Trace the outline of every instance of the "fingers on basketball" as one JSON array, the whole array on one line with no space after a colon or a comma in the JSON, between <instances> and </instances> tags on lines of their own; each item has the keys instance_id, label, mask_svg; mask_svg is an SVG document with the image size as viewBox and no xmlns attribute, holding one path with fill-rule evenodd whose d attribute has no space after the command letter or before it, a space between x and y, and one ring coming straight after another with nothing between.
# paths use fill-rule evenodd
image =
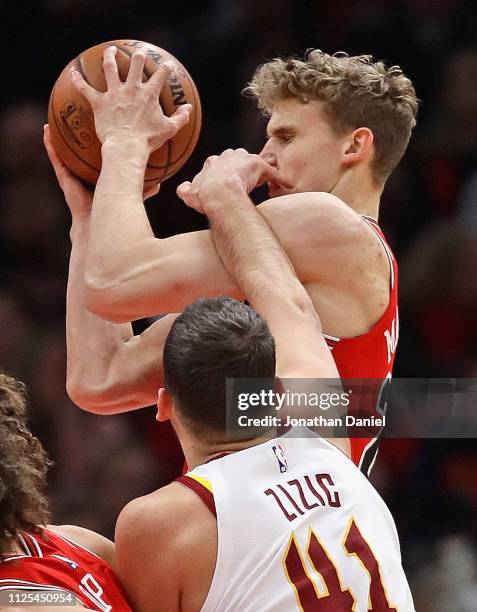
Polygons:
<instances>
[{"instance_id":1,"label":"fingers on basketball","mask_svg":"<svg viewBox=\"0 0 477 612\"><path fill-rule=\"evenodd\" d=\"M97 98L98 92L87 83L84 78L79 71L73 70L71 73L71 79L74 86L77 91L92 105L93 105Z\"/></svg>"},{"instance_id":2,"label":"fingers on basketball","mask_svg":"<svg viewBox=\"0 0 477 612\"><path fill-rule=\"evenodd\" d=\"M141 49L134 52L134 54L132 55L129 69L126 81L126 85L134 86L142 82L143 73L147 55L145 51Z\"/></svg>"},{"instance_id":3,"label":"fingers on basketball","mask_svg":"<svg viewBox=\"0 0 477 612\"><path fill-rule=\"evenodd\" d=\"M118 67L116 59L117 47L115 46L110 46L105 49L103 56L103 69L107 85L108 90L113 86L117 85L120 81Z\"/></svg>"},{"instance_id":4,"label":"fingers on basketball","mask_svg":"<svg viewBox=\"0 0 477 612\"><path fill-rule=\"evenodd\" d=\"M176 133L188 123L190 119L192 111L192 105L186 104L177 109L169 119L170 125L171 123L174 129L174 134Z\"/></svg>"}]
</instances>

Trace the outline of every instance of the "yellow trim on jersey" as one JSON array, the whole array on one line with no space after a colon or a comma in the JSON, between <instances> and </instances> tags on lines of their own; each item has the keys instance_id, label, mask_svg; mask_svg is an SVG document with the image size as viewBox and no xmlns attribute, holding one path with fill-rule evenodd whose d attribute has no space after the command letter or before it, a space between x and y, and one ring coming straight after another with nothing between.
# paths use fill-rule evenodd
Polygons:
<instances>
[{"instance_id":1,"label":"yellow trim on jersey","mask_svg":"<svg viewBox=\"0 0 477 612\"><path fill-rule=\"evenodd\" d=\"M212 485L210 481L192 472L189 472L184 475L193 479L203 486L205 488L212 494L213 494L213 489Z\"/></svg>"}]
</instances>

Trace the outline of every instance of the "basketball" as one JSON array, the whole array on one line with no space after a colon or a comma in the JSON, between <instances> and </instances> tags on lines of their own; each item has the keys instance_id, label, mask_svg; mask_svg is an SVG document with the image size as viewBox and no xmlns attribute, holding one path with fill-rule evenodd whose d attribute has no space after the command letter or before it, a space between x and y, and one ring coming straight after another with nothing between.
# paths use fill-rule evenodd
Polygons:
<instances>
[{"instance_id":1,"label":"basketball","mask_svg":"<svg viewBox=\"0 0 477 612\"><path fill-rule=\"evenodd\" d=\"M135 50L139 48L146 50L147 57L143 73L143 80L147 80L155 71L161 63L167 60L173 62L175 67L161 93L159 102L165 115L170 117L180 105L189 103L193 106L189 122L172 138L150 156L145 174L145 187L150 187L169 178L182 168L195 148L201 128L201 106L198 91L188 72L176 58L163 49L151 44L135 40L115 40L97 45L84 51L74 59L63 69L52 90L49 101L48 114L52 142L60 158L72 173L90 185L94 185L98 179L101 167L101 144L95 132L93 111L89 103L75 88L71 79L71 72L73 68L79 71L90 85L100 92L106 92L107 86L103 70L103 53L106 48L113 45L117 47L116 59L121 80L125 82L129 69L130 59Z\"/></svg>"}]
</instances>

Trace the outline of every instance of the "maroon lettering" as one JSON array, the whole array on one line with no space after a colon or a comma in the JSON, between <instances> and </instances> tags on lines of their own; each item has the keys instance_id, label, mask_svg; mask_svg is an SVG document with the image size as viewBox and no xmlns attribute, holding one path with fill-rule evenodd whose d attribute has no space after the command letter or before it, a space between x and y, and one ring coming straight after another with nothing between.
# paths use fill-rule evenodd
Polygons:
<instances>
[{"instance_id":1,"label":"maroon lettering","mask_svg":"<svg viewBox=\"0 0 477 612\"><path fill-rule=\"evenodd\" d=\"M277 485L278 488L282 491L292 504L297 511L303 516L304 512L297 504L292 497L286 490L283 486L284 485Z\"/></svg>"},{"instance_id":2,"label":"maroon lettering","mask_svg":"<svg viewBox=\"0 0 477 612\"><path fill-rule=\"evenodd\" d=\"M271 489L268 489L264 492L267 496L272 495L288 521L293 521L298 516L295 514L289 514L288 512L283 505L277 494Z\"/></svg>"},{"instance_id":3,"label":"maroon lettering","mask_svg":"<svg viewBox=\"0 0 477 612\"><path fill-rule=\"evenodd\" d=\"M318 486L318 490L308 474L288 481L284 484L277 484L263 492L268 496L272 496L275 500L289 522L295 520L298 516L314 510L320 506L341 507L341 503L338 492L330 488L335 486L330 474L316 474L314 477ZM319 503L313 502L308 499L310 493ZM287 510L286 507L290 508L290 504L296 512L292 510ZM307 498L306 490L309 493Z\"/></svg>"},{"instance_id":4,"label":"maroon lettering","mask_svg":"<svg viewBox=\"0 0 477 612\"><path fill-rule=\"evenodd\" d=\"M285 561L286 570L290 581L295 587L298 599L301 607L304 612L309 612L316 611L317 595L313 583L307 574L304 567L294 538L292 538L290 544L288 552Z\"/></svg>"},{"instance_id":5,"label":"maroon lettering","mask_svg":"<svg viewBox=\"0 0 477 612\"><path fill-rule=\"evenodd\" d=\"M317 474L315 477L318 484L324 492L327 498L328 504L332 507L340 507L341 505L338 492L333 491L333 498L331 495L331 491L325 483L327 481L329 485L334 486L334 482L329 474Z\"/></svg>"},{"instance_id":6,"label":"maroon lettering","mask_svg":"<svg viewBox=\"0 0 477 612\"><path fill-rule=\"evenodd\" d=\"M287 482L289 483L287 484L296 486L302 503L304 507L308 510L310 510L316 507L320 504L315 503L310 505L307 500L305 496L304 492L300 483L297 479L295 479ZM324 505L324 501L323 504L321 505Z\"/></svg>"},{"instance_id":7,"label":"maroon lettering","mask_svg":"<svg viewBox=\"0 0 477 612\"><path fill-rule=\"evenodd\" d=\"M325 501L324 499L317 490L313 486L309 476L305 475L304 477L305 481L308 486L309 489L313 494L320 502L321 505L325 505Z\"/></svg>"}]
</instances>

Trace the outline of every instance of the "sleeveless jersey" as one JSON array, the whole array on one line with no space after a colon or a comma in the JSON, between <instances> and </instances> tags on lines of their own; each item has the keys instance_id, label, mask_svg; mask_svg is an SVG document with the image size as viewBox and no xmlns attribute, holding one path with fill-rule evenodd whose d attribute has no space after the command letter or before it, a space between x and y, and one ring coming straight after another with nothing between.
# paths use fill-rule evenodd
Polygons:
<instances>
[{"instance_id":1,"label":"sleeveless jersey","mask_svg":"<svg viewBox=\"0 0 477 612\"><path fill-rule=\"evenodd\" d=\"M346 379L372 379L366 389L372 397L368 401L366 410L373 411L378 402L379 395L385 382L391 377L398 340L399 329L398 306L398 268L396 260L376 220L370 217L362 216L362 218L374 232L381 243L389 261L390 269L390 290L388 306L382 316L369 331L359 336L348 338L340 338L323 334L331 351L341 378ZM350 437L351 452L353 461L365 474L369 473L376 456L378 443L377 439L369 437L363 438Z\"/></svg>"},{"instance_id":2,"label":"sleeveless jersey","mask_svg":"<svg viewBox=\"0 0 477 612\"><path fill-rule=\"evenodd\" d=\"M105 612L130 612L131 610L118 579L109 565L95 554L61 535L46 529L40 534L23 533L17 538L22 551L14 555L3 557L0 566L0 591L13 590L69 594L73 595L73 600L62 605L74 605L76 601L90 609Z\"/></svg>"},{"instance_id":3,"label":"sleeveless jersey","mask_svg":"<svg viewBox=\"0 0 477 612\"><path fill-rule=\"evenodd\" d=\"M330 443L307 430L292 430L283 436L253 447L217 458L177 479L198 493L216 514L218 530L217 560L212 582L201 612L319 612L323 611L356 612L414 612L412 597L401 563L400 548L394 521L386 505L372 485L348 457Z\"/></svg>"}]
</instances>

